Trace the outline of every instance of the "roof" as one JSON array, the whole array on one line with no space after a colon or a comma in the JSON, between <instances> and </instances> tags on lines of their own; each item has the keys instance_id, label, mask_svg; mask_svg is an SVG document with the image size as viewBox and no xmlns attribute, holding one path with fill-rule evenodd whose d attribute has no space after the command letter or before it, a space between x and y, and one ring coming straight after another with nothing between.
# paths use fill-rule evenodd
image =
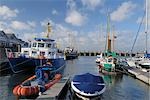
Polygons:
<instances>
[{"instance_id":1,"label":"roof","mask_svg":"<svg viewBox=\"0 0 150 100\"><path fill-rule=\"evenodd\" d=\"M20 43L18 44L24 44L25 42L20 39L19 39L14 35L16 34L10 33L5 33L4 31L0 31L0 41L10 43L18 43L16 44Z\"/></svg>"},{"instance_id":2,"label":"roof","mask_svg":"<svg viewBox=\"0 0 150 100\"><path fill-rule=\"evenodd\" d=\"M44 42L48 41L46 42L51 41L52 42L56 40L45 38L34 38L34 40L39 41L46 41Z\"/></svg>"},{"instance_id":3,"label":"roof","mask_svg":"<svg viewBox=\"0 0 150 100\"><path fill-rule=\"evenodd\" d=\"M8 38L4 31L0 31L0 41L7 42L8 40Z\"/></svg>"}]
</instances>

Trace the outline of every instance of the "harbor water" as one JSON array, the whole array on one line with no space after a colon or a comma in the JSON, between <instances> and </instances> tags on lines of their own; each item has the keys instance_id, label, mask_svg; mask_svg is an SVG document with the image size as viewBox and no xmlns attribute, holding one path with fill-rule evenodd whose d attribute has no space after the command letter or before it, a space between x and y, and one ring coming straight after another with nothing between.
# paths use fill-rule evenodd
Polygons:
<instances>
[{"instance_id":1,"label":"harbor water","mask_svg":"<svg viewBox=\"0 0 150 100\"><path fill-rule=\"evenodd\" d=\"M127 75L112 75L114 76L107 75L103 75L106 85L106 90L103 94L101 98L103 100L150 100L150 86L134 78ZM79 57L79 58L74 60L70 60L66 61L66 66L64 70L64 75L62 76L69 76L72 78L74 75L79 74L86 73L88 72L93 74L100 75L98 71L98 68L95 62L96 57L87 57L83 56L85 57ZM20 73L22 74L13 75L1 76L0 79L0 100L15 100L16 98L12 93L13 87L20 83L28 77L29 77L33 74L29 73Z\"/></svg>"}]
</instances>

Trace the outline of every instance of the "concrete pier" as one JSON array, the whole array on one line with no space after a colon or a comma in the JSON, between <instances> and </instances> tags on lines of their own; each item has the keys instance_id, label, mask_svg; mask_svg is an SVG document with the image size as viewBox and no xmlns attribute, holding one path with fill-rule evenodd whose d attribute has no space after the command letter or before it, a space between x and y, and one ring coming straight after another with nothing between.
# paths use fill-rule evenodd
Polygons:
<instances>
[{"instance_id":1,"label":"concrete pier","mask_svg":"<svg viewBox=\"0 0 150 100\"><path fill-rule=\"evenodd\" d=\"M66 77L62 78L59 82L55 84L41 95L36 99L39 100L50 100L48 99L53 100L57 100L62 99L65 94L65 91L67 91L67 85L69 81L69 77Z\"/></svg>"},{"instance_id":2,"label":"concrete pier","mask_svg":"<svg viewBox=\"0 0 150 100\"><path fill-rule=\"evenodd\" d=\"M133 69L128 69L128 72L133 75L138 79L148 84L149 86L150 84L150 72L143 72L142 70L135 68L131 68Z\"/></svg>"}]
</instances>

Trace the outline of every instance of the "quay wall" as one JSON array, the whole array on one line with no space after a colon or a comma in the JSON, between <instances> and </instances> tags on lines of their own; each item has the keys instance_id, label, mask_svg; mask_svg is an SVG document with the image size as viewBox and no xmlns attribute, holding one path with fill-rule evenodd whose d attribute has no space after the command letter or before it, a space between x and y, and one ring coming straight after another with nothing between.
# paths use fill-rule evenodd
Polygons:
<instances>
[{"instance_id":1,"label":"quay wall","mask_svg":"<svg viewBox=\"0 0 150 100\"><path fill-rule=\"evenodd\" d=\"M87 51L83 52L78 52L78 55L81 56L96 56L101 54L101 52L90 52ZM125 53L117 53L117 55L125 57L131 56L133 57L137 54L131 53L133 54ZM103 54L104 56L104 53Z\"/></svg>"}]
</instances>

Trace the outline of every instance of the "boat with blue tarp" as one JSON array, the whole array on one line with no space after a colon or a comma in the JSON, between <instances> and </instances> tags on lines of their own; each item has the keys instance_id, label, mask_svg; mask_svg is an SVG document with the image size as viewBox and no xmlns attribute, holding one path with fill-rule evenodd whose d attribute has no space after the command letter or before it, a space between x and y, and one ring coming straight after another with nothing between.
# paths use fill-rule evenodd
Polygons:
<instances>
[{"instance_id":1,"label":"boat with blue tarp","mask_svg":"<svg viewBox=\"0 0 150 100\"><path fill-rule=\"evenodd\" d=\"M72 89L79 98L95 98L99 96L104 92L106 87L105 84L105 83L102 77L98 75L98 76L88 73L84 73L86 74L77 75L76 74L71 82L71 87Z\"/></svg>"}]
</instances>

